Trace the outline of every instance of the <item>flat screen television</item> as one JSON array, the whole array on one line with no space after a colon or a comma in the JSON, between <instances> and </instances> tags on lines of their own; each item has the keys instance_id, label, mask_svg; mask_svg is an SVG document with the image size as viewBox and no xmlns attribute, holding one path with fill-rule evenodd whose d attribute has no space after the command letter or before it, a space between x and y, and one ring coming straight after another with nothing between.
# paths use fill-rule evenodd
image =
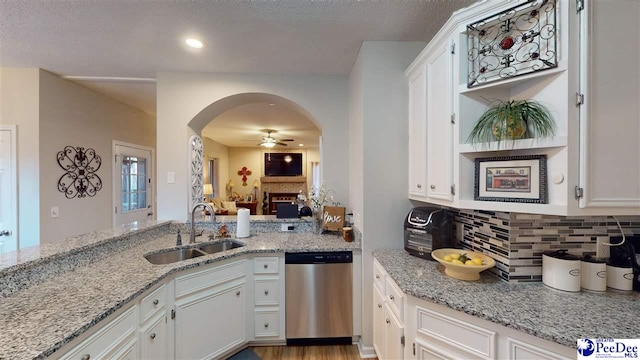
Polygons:
<instances>
[{"instance_id":1,"label":"flat screen television","mask_svg":"<svg viewBox=\"0 0 640 360\"><path fill-rule=\"evenodd\" d=\"M265 161L264 162L265 176L301 176L303 173L303 162L301 153L265 153L264 156Z\"/></svg>"}]
</instances>

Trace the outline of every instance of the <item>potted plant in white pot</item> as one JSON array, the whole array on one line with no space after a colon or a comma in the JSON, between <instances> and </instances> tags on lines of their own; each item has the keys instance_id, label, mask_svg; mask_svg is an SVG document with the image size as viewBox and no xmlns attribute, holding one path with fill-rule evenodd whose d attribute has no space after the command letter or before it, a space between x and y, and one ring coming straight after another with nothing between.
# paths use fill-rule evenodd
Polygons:
<instances>
[{"instance_id":1,"label":"potted plant in white pot","mask_svg":"<svg viewBox=\"0 0 640 360\"><path fill-rule=\"evenodd\" d=\"M487 143L493 141L498 141L498 146L502 140L514 140L526 138L551 137L555 135L555 123L548 108L534 100L512 100L504 101L496 100L491 105L491 107L482 114L476 123L469 136L467 141L471 143Z\"/></svg>"}]
</instances>

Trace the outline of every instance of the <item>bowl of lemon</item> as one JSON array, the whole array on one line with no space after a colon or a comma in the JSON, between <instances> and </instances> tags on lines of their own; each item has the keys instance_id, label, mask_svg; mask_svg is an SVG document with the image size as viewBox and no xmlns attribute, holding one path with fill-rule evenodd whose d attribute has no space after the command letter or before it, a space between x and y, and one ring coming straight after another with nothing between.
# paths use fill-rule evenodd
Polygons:
<instances>
[{"instance_id":1,"label":"bowl of lemon","mask_svg":"<svg viewBox=\"0 0 640 360\"><path fill-rule=\"evenodd\" d=\"M463 249L441 248L431 252L431 256L437 261L444 266L446 275L457 279L470 281L479 280L481 272L495 266L495 260L484 254Z\"/></svg>"}]
</instances>

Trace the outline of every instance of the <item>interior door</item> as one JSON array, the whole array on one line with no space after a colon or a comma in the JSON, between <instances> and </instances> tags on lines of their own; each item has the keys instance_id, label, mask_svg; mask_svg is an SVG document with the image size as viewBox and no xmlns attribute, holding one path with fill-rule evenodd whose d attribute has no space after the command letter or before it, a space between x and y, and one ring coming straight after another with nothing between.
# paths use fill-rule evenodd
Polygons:
<instances>
[{"instance_id":1,"label":"interior door","mask_svg":"<svg viewBox=\"0 0 640 360\"><path fill-rule=\"evenodd\" d=\"M150 219L154 219L152 181L151 177L152 171L152 150L144 147L128 144L123 144L115 143L114 147L115 165L113 169L113 179L114 187L113 194L114 214L113 219L114 227L132 222Z\"/></svg>"},{"instance_id":2,"label":"interior door","mask_svg":"<svg viewBox=\"0 0 640 360\"><path fill-rule=\"evenodd\" d=\"M16 125L0 125L0 252L16 251L19 247L17 229L17 183L16 178L17 174L16 165Z\"/></svg>"}]
</instances>

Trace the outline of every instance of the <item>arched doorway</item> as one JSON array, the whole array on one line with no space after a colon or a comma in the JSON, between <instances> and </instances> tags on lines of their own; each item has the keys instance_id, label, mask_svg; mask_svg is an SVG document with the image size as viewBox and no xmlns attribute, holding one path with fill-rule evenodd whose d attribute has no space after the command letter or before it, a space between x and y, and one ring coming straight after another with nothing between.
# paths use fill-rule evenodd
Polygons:
<instances>
[{"instance_id":1,"label":"arched doorway","mask_svg":"<svg viewBox=\"0 0 640 360\"><path fill-rule=\"evenodd\" d=\"M241 207L251 208L252 214L271 214L271 195L286 196L294 196L300 192L306 194L312 186L319 186L321 175L321 131L316 121L308 111L291 100L271 94L261 93L244 93L229 96L212 103L195 116L188 124L193 132L201 135L203 146L203 176L192 176L192 183L199 181L206 185L205 199L219 203L223 201L234 201ZM269 166L281 158L290 160L293 156L294 162L284 164L288 170L283 172L281 166ZM196 185L191 191L199 191Z\"/></svg>"}]
</instances>

